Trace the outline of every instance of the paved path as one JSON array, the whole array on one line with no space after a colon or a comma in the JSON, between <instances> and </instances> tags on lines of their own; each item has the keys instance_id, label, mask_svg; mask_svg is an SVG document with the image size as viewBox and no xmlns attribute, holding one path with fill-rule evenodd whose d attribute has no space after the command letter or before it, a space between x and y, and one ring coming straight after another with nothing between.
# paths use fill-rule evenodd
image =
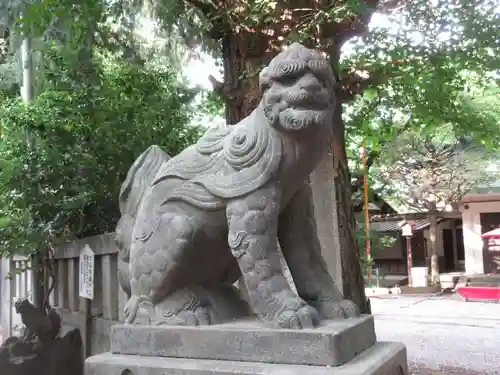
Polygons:
<instances>
[{"instance_id":1,"label":"paved path","mask_svg":"<svg viewBox=\"0 0 500 375\"><path fill-rule=\"evenodd\" d=\"M500 374L500 304L490 303L465 302L455 297L443 296L439 297L399 297L371 298L372 312L375 317L377 336L379 340L390 341L402 341L407 347L409 363L412 368L442 369L446 368L447 373L452 374L450 369L465 370L475 373L493 375Z\"/></svg>"}]
</instances>

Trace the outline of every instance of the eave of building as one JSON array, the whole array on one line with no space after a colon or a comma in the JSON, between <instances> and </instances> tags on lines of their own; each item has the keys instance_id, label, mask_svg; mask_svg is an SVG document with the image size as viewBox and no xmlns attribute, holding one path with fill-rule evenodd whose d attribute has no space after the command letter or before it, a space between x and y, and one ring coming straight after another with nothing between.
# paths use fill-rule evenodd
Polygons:
<instances>
[{"instance_id":1,"label":"eave of building","mask_svg":"<svg viewBox=\"0 0 500 375\"><path fill-rule=\"evenodd\" d=\"M400 232L401 228L402 220L386 220L382 221L375 221L370 223L370 230L378 232ZM430 226L430 218L423 219L413 220L413 230L418 231L422 230ZM444 218L440 218L438 221L446 220Z\"/></svg>"},{"instance_id":2,"label":"eave of building","mask_svg":"<svg viewBox=\"0 0 500 375\"><path fill-rule=\"evenodd\" d=\"M495 202L500 201L500 193L495 193L491 192L493 193L470 194L466 195L461 199L461 203L465 203L484 202Z\"/></svg>"}]
</instances>

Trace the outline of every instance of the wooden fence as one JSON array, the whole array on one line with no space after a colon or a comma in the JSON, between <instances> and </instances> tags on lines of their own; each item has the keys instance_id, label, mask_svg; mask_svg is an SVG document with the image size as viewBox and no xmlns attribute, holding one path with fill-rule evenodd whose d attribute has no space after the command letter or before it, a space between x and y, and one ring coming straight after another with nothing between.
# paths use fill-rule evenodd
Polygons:
<instances>
[{"instance_id":1,"label":"wooden fence","mask_svg":"<svg viewBox=\"0 0 500 375\"><path fill-rule=\"evenodd\" d=\"M32 300L31 289L32 291L32 273L30 269L30 262L28 258L20 256L14 256L13 258L1 258L1 271L0 276L1 292L0 297L2 302L0 311L1 319L1 326L0 337L6 338L12 335L16 329L22 324L20 316L15 313L14 304L15 301L22 298L28 298Z\"/></svg>"},{"instance_id":2,"label":"wooden fence","mask_svg":"<svg viewBox=\"0 0 500 375\"><path fill-rule=\"evenodd\" d=\"M123 319L122 313L125 300L125 296L118 284L117 266L117 249L114 242L114 233L80 239L57 248L54 255L54 263L53 270L55 278L54 288L49 298L50 304L56 308L62 319L61 335L74 328L79 328L83 338L86 356L104 352L109 350L109 330L112 325ZM80 253L87 244L95 253L94 286L94 300L89 300L79 297L79 259ZM21 297L16 279L15 283L11 280L4 280L5 287L1 290L9 289L14 297L11 301ZM13 308L9 311L2 310L2 323L4 319L3 314L11 315L4 320L13 322ZM12 334L13 323L10 323L10 329L6 327L3 334L4 338ZM48 279L45 284L50 285L52 280ZM29 276L21 276L22 281ZM11 263L16 262L15 257Z\"/></svg>"}]
</instances>

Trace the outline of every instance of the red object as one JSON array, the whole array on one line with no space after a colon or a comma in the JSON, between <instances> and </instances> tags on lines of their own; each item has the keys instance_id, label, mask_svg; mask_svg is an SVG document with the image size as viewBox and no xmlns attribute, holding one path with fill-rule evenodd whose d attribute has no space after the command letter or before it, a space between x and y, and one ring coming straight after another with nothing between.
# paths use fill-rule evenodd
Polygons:
<instances>
[{"instance_id":1,"label":"red object","mask_svg":"<svg viewBox=\"0 0 500 375\"><path fill-rule=\"evenodd\" d=\"M500 228L496 228L496 229L486 232L481 235L482 238L495 238L500 239Z\"/></svg>"},{"instance_id":2,"label":"red object","mask_svg":"<svg viewBox=\"0 0 500 375\"><path fill-rule=\"evenodd\" d=\"M482 287L480 286L476 287L468 286L463 287L459 287L457 290L460 295L467 300L469 299L480 300L500 300L500 287Z\"/></svg>"}]
</instances>

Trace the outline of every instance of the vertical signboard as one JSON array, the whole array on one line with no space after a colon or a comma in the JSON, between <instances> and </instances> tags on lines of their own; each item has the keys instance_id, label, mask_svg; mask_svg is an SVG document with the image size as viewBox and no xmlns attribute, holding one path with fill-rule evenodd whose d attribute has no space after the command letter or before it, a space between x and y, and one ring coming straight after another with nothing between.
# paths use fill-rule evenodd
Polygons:
<instances>
[{"instance_id":1,"label":"vertical signboard","mask_svg":"<svg viewBox=\"0 0 500 375\"><path fill-rule=\"evenodd\" d=\"M85 245L80 254L79 263L79 296L93 301L94 295L94 272L95 258L94 253L91 248L87 245Z\"/></svg>"}]
</instances>

